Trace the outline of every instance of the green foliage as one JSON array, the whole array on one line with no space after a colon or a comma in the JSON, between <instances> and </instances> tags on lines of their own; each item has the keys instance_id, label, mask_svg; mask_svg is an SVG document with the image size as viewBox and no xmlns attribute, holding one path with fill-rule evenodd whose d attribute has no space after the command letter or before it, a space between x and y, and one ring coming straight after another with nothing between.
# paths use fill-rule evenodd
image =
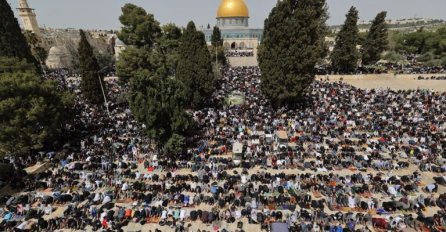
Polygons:
<instances>
[{"instance_id":1,"label":"green foliage","mask_svg":"<svg viewBox=\"0 0 446 232\"><path fill-rule=\"evenodd\" d=\"M176 134L173 134L169 140L167 142L164 147L164 151L168 154L174 155L180 153L184 150L186 144L186 140L184 136Z\"/></svg>"},{"instance_id":2,"label":"green foliage","mask_svg":"<svg viewBox=\"0 0 446 232\"><path fill-rule=\"evenodd\" d=\"M383 57L383 59L388 61L392 63L402 63L404 64L406 60L404 56L399 53L398 53L394 51L388 51Z\"/></svg>"},{"instance_id":3,"label":"green foliage","mask_svg":"<svg viewBox=\"0 0 446 232\"><path fill-rule=\"evenodd\" d=\"M163 150L165 154L175 154L182 151L185 143L185 135L195 126L192 118L186 111L189 101L186 94L189 90L179 78L175 77L180 70L179 65L181 57L180 52L184 45L182 30L173 24L164 25L161 29L151 14L147 14L143 9L127 3L123 8L123 14L120 19L124 27L119 35L121 40L130 46L122 53L116 65L117 73L122 83L129 83L130 90L128 94L128 101L133 114L138 121L144 124L145 132L149 137L155 141L158 147ZM203 53L201 46L197 46L192 49L185 51L193 54L194 62L201 64L199 58ZM204 35L194 32L201 37L207 56L209 56L204 40ZM186 45L192 41L186 41Z\"/></svg>"},{"instance_id":4,"label":"green foliage","mask_svg":"<svg viewBox=\"0 0 446 232\"><path fill-rule=\"evenodd\" d=\"M216 55L215 47L211 46L209 46L209 51L211 55L211 59L214 64L216 59L215 55L216 56L217 54L217 59L218 63L222 65L226 65L227 64L227 60L225 54L225 50L224 46L218 46L217 49L217 53Z\"/></svg>"},{"instance_id":5,"label":"green foliage","mask_svg":"<svg viewBox=\"0 0 446 232\"><path fill-rule=\"evenodd\" d=\"M363 46L365 41L367 37L367 34L369 33L365 32L359 32L358 35L358 45L359 45Z\"/></svg>"},{"instance_id":6,"label":"green foliage","mask_svg":"<svg viewBox=\"0 0 446 232\"><path fill-rule=\"evenodd\" d=\"M219 27L215 26L214 25L213 32L213 33L211 37L211 42L212 46L221 46L223 45L223 41Z\"/></svg>"},{"instance_id":7,"label":"green foliage","mask_svg":"<svg viewBox=\"0 0 446 232\"><path fill-rule=\"evenodd\" d=\"M52 146L58 139L62 133L64 123L70 118L70 110L74 101L72 95L58 91L55 81L45 81L36 74L33 70L25 72L22 61L16 68L10 68L15 72L8 72L0 73L0 119L0 155L10 154L19 155L27 154L29 151Z\"/></svg>"},{"instance_id":8,"label":"green foliage","mask_svg":"<svg viewBox=\"0 0 446 232\"><path fill-rule=\"evenodd\" d=\"M115 60L114 56L110 53L106 52L100 52L94 51L94 54L98 62L99 67L107 67L111 68L115 66Z\"/></svg>"},{"instance_id":9,"label":"green foliage","mask_svg":"<svg viewBox=\"0 0 446 232\"><path fill-rule=\"evenodd\" d=\"M0 74L5 73L25 72L31 72L35 73L36 71L36 67L32 64L26 62L26 60L21 60L17 58L13 57L0 57Z\"/></svg>"},{"instance_id":10,"label":"green foliage","mask_svg":"<svg viewBox=\"0 0 446 232\"><path fill-rule=\"evenodd\" d=\"M387 14L388 13L384 11L377 14L377 15L373 21L370 29L366 39L364 42L362 49L362 61L363 65L372 65L381 59L381 54L388 49L388 32L387 25L385 19Z\"/></svg>"},{"instance_id":11,"label":"green foliage","mask_svg":"<svg viewBox=\"0 0 446 232\"><path fill-rule=\"evenodd\" d=\"M429 31L419 30L415 32L409 33L400 33L394 36L393 41L395 45L393 46L393 50L398 53L405 54L411 54L419 56L419 60L427 65L444 66L444 60L446 56L446 27L442 27L435 31Z\"/></svg>"},{"instance_id":12,"label":"green foliage","mask_svg":"<svg viewBox=\"0 0 446 232\"><path fill-rule=\"evenodd\" d=\"M168 76L174 76L178 65L179 55L180 40L182 35L181 29L174 24L167 24L162 27L162 33L161 37L157 41L159 49L162 50L166 58L166 65L168 72Z\"/></svg>"},{"instance_id":13,"label":"green foliage","mask_svg":"<svg viewBox=\"0 0 446 232\"><path fill-rule=\"evenodd\" d=\"M133 47L127 47L120 55L119 59L116 64L116 69L118 77L121 82L125 83L129 82L131 78L135 77L137 73L142 72L148 75L149 73L153 72L155 68L152 59L152 51L145 49L141 49Z\"/></svg>"},{"instance_id":14,"label":"green foliage","mask_svg":"<svg viewBox=\"0 0 446 232\"><path fill-rule=\"evenodd\" d=\"M0 56L9 57L16 57L22 59L26 59L27 62L33 64L37 67L38 63L32 54L28 45L25 37L22 33L18 23L10 6L6 0L0 0Z\"/></svg>"},{"instance_id":15,"label":"green foliage","mask_svg":"<svg viewBox=\"0 0 446 232\"><path fill-rule=\"evenodd\" d=\"M336 38L336 44L333 51L331 55L331 60L333 69L341 73L350 73L355 71L359 57L359 53L356 47L358 40L358 29L357 24L358 18L358 12L356 8L352 6L346 16L345 22L341 29Z\"/></svg>"},{"instance_id":16,"label":"green foliage","mask_svg":"<svg viewBox=\"0 0 446 232\"><path fill-rule=\"evenodd\" d=\"M92 48L86 37L86 34L80 29L80 40L78 49L79 59L79 66L82 79L81 82L81 89L82 93L87 100L92 103L99 105L103 103L104 101L101 88L101 82L104 83L103 78L99 73L100 69Z\"/></svg>"},{"instance_id":17,"label":"green foliage","mask_svg":"<svg viewBox=\"0 0 446 232\"><path fill-rule=\"evenodd\" d=\"M186 29L183 34L181 40L181 45L179 49L179 60L176 74L176 78L185 85L187 103L189 101L189 107L195 109L203 107L207 105L215 87L215 80L212 68L211 57L207 47L203 32L197 31L193 22L189 22Z\"/></svg>"},{"instance_id":18,"label":"green foliage","mask_svg":"<svg viewBox=\"0 0 446 232\"><path fill-rule=\"evenodd\" d=\"M325 35L327 31L327 27L325 23L327 19L326 6L325 0L285 0L280 2L272 10L265 22L263 40L259 50L259 65L262 72L262 80L261 87L262 91L271 102L276 107L292 103L300 98L305 89L312 83L315 77L314 66L327 55L327 48L325 45Z\"/></svg>"},{"instance_id":19,"label":"green foliage","mask_svg":"<svg viewBox=\"0 0 446 232\"><path fill-rule=\"evenodd\" d=\"M132 4L128 3L122 7L122 15L118 18L123 26L121 30L118 34L118 38L122 41L127 45L132 45L137 47L141 47L146 46L151 47L160 34L161 30L159 23L155 20L153 15L148 13L142 8Z\"/></svg>"},{"instance_id":20,"label":"green foliage","mask_svg":"<svg viewBox=\"0 0 446 232\"><path fill-rule=\"evenodd\" d=\"M39 38L35 34L30 31L26 31L25 30L24 35L28 43L31 47L31 50L34 57L38 60L40 64L44 64L44 63L46 60L48 55L48 51L45 50L40 44L41 42Z\"/></svg>"},{"instance_id":21,"label":"green foliage","mask_svg":"<svg viewBox=\"0 0 446 232\"><path fill-rule=\"evenodd\" d=\"M138 75L131 79L130 86L129 101L131 109L137 120L145 124L146 128L146 132L148 136L156 141L159 147L164 147L169 140L175 134L183 135L190 129L193 124L191 117L185 112L184 107L187 103L183 93L185 89L181 82L167 75L167 68L161 65L156 71L151 73L147 76L143 75ZM156 57L163 59L160 63L164 63L165 56L159 54Z\"/></svg>"}]
</instances>

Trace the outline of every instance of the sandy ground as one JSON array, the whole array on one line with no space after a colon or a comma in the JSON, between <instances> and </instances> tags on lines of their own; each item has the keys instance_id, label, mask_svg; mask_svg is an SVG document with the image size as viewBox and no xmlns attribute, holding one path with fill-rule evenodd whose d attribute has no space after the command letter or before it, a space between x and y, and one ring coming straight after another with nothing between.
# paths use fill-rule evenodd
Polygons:
<instances>
[{"instance_id":1,"label":"sandy ground","mask_svg":"<svg viewBox=\"0 0 446 232\"><path fill-rule=\"evenodd\" d=\"M330 81L338 81L342 78L344 83L345 82L359 88L369 89L376 88L389 88L394 90L417 89L428 89L436 91L445 92L446 90L446 80L418 80L418 76L428 77L435 76L446 76L446 74L426 74L422 75L416 74L401 75L385 74L376 74L372 75L329 75L328 77ZM327 76L317 76L316 80L325 80Z\"/></svg>"}]
</instances>

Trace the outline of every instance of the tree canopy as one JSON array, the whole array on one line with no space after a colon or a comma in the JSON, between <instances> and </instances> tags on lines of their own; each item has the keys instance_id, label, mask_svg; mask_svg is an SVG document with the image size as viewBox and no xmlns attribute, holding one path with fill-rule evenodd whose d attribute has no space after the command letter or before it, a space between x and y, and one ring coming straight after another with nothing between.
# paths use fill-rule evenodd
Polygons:
<instances>
[{"instance_id":1,"label":"tree canopy","mask_svg":"<svg viewBox=\"0 0 446 232\"><path fill-rule=\"evenodd\" d=\"M101 86L103 82L103 77L99 74L100 68L98 62L95 56L92 48L90 44L87 39L86 35L84 31L80 30L80 40L78 49L81 77L82 77L81 84L81 89L82 93L86 99L90 102L94 104L101 105L104 101Z\"/></svg>"},{"instance_id":2,"label":"tree canopy","mask_svg":"<svg viewBox=\"0 0 446 232\"><path fill-rule=\"evenodd\" d=\"M225 65L226 63L225 51L223 45L224 40L223 39L221 34L221 30L216 26L214 26L213 31L211 38L211 43L213 47L211 50L211 60L215 62L216 58L215 56L217 56L217 60L220 64Z\"/></svg>"},{"instance_id":3,"label":"tree canopy","mask_svg":"<svg viewBox=\"0 0 446 232\"><path fill-rule=\"evenodd\" d=\"M159 22L155 20L153 15L148 13L142 8L133 4L127 3L122 8L122 14L119 18L122 25L121 31L118 34L118 38L122 41L127 45L132 45L138 47L147 46L151 47L155 42L155 41L161 33L161 30Z\"/></svg>"},{"instance_id":4,"label":"tree canopy","mask_svg":"<svg viewBox=\"0 0 446 232\"><path fill-rule=\"evenodd\" d=\"M181 45L179 48L179 59L176 74L176 78L184 84L186 89L186 98L190 107L196 109L207 105L214 90L215 86L215 80L212 68L211 57L205 41L204 34L196 29L194 22L189 22L186 29L183 33L182 37L180 41Z\"/></svg>"},{"instance_id":5,"label":"tree canopy","mask_svg":"<svg viewBox=\"0 0 446 232\"><path fill-rule=\"evenodd\" d=\"M44 147L52 147L53 143L57 142L63 131L64 123L69 120L73 101L72 96L65 92L58 90L55 82L44 80L35 72L34 67L32 64L24 65L26 61L15 58L3 58L1 60L15 61L18 67L5 69L0 74L0 119L0 155L10 154L17 155L22 155L34 150L41 149ZM24 67L32 67L34 68L28 69Z\"/></svg>"},{"instance_id":6,"label":"tree canopy","mask_svg":"<svg viewBox=\"0 0 446 232\"><path fill-rule=\"evenodd\" d=\"M262 80L261 87L262 91L274 106L279 106L291 104L299 98L307 87L312 83L315 77L315 64L327 55L327 50L325 43L325 35L327 31L326 21L327 17L326 6L325 0L285 0L279 2L272 10L265 22L263 40L259 50L259 65L262 72Z\"/></svg>"},{"instance_id":7,"label":"tree canopy","mask_svg":"<svg viewBox=\"0 0 446 232\"><path fill-rule=\"evenodd\" d=\"M25 30L24 35L27 41L31 48L31 51L33 55L38 61L41 65L44 65L44 63L46 60L48 56L48 51L44 49L41 45L41 41L40 38L35 35L37 34L35 34L30 31L26 31Z\"/></svg>"},{"instance_id":8,"label":"tree canopy","mask_svg":"<svg viewBox=\"0 0 446 232\"><path fill-rule=\"evenodd\" d=\"M384 11L377 14L377 15L373 21L369 31L362 47L362 61L363 65L372 65L381 59L381 54L388 49L388 33L387 24L385 20L386 18L387 12Z\"/></svg>"},{"instance_id":9,"label":"tree canopy","mask_svg":"<svg viewBox=\"0 0 446 232\"><path fill-rule=\"evenodd\" d=\"M165 61L165 56L161 53L153 56L163 60L156 62L160 64L155 72L152 72L147 75L138 74L131 80L130 85L129 101L131 109L137 120L145 124L146 128L146 132L148 136L156 141L159 148L163 148L173 135L184 135L190 128L193 123L191 118L185 111L184 105L187 105L186 99L183 94L185 90L183 84L174 78L168 76L168 72Z\"/></svg>"},{"instance_id":10,"label":"tree canopy","mask_svg":"<svg viewBox=\"0 0 446 232\"><path fill-rule=\"evenodd\" d=\"M423 62L424 64L429 65L441 66L446 67L446 27L442 27L434 31L426 31L422 29L415 32L407 33L397 33L394 36L394 41L395 45L392 48L394 52L404 55L408 55L417 56L419 62Z\"/></svg>"},{"instance_id":11,"label":"tree canopy","mask_svg":"<svg viewBox=\"0 0 446 232\"><path fill-rule=\"evenodd\" d=\"M182 30L173 24L167 24L161 27L151 14L148 14L141 8L128 4L123 7L123 14L120 18L123 25L120 36L125 35L129 38L139 38L125 41L124 37L120 37L126 44L131 45L121 54L116 66L118 75L122 83L129 83L128 99L130 107L136 119L145 126L145 133L156 142L158 148L166 154L172 155L180 151L185 142L185 136L194 125L192 118L186 111L189 102L186 97L187 87L176 77L180 60L180 49L183 45L182 36ZM197 50L187 50L198 54L202 54L201 47ZM135 30L135 28L146 28L143 30ZM147 28L145 24L150 24L151 28ZM149 39L140 39L144 37Z\"/></svg>"},{"instance_id":12,"label":"tree canopy","mask_svg":"<svg viewBox=\"0 0 446 232\"><path fill-rule=\"evenodd\" d=\"M36 67L32 64L26 62L28 61L24 60L21 60L17 58L13 57L1 57L0 55L0 74L5 73L25 72L30 71L34 71Z\"/></svg>"},{"instance_id":13,"label":"tree canopy","mask_svg":"<svg viewBox=\"0 0 446 232\"><path fill-rule=\"evenodd\" d=\"M223 45L223 41L220 29L218 28L220 27L214 26L212 35L211 36L211 42L212 46L221 46Z\"/></svg>"},{"instance_id":14,"label":"tree canopy","mask_svg":"<svg viewBox=\"0 0 446 232\"><path fill-rule=\"evenodd\" d=\"M35 58L32 54L26 39L21 30L17 20L14 16L14 14L10 6L6 0L0 0L0 56L7 57L18 57L16 58L24 59L29 63L33 64L37 67L38 63Z\"/></svg>"},{"instance_id":15,"label":"tree canopy","mask_svg":"<svg viewBox=\"0 0 446 232\"><path fill-rule=\"evenodd\" d=\"M358 29L357 22L359 18L357 9L352 6L346 16L346 19L341 29L336 38L336 43L333 51L331 55L331 61L333 69L341 73L350 73L354 72L357 67L358 60L360 55L357 48L358 40Z\"/></svg>"}]
</instances>

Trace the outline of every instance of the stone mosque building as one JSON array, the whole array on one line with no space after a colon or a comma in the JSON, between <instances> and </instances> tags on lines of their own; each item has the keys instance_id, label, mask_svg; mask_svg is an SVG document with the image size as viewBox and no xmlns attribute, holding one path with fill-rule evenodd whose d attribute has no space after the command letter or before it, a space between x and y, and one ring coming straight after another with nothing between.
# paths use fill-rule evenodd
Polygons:
<instances>
[{"instance_id":1,"label":"stone mosque building","mask_svg":"<svg viewBox=\"0 0 446 232\"><path fill-rule=\"evenodd\" d=\"M262 39L263 33L263 29L257 28L249 28L249 10L244 0L222 0L217 11L217 22L216 26L220 28L225 48L233 50L244 50L251 49L256 50ZM202 30L205 35L206 41L210 44L213 28L209 28Z\"/></svg>"}]
</instances>

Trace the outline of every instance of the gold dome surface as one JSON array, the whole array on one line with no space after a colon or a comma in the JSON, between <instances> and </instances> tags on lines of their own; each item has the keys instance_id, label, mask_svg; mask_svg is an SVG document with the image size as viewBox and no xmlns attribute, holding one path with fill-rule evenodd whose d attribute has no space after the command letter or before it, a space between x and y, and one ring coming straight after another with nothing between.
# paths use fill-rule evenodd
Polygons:
<instances>
[{"instance_id":1,"label":"gold dome surface","mask_svg":"<svg viewBox=\"0 0 446 232\"><path fill-rule=\"evenodd\" d=\"M249 17L249 13L248 8L244 0L222 0L217 12L217 18L234 17Z\"/></svg>"}]
</instances>

